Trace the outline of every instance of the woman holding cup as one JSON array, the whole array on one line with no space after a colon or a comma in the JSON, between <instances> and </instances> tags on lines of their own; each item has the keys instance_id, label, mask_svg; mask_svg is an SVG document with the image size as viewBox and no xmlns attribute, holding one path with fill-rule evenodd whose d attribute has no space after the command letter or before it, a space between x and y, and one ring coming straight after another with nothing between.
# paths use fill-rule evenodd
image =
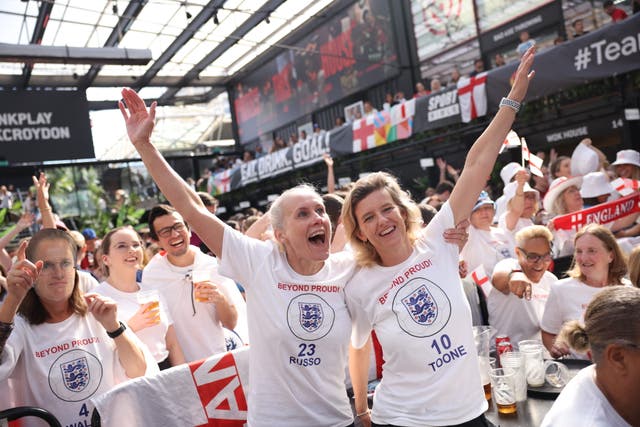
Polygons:
<instances>
[{"instance_id":1,"label":"woman holding cup","mask_svg":"<svg viewBox=\"0 0 640 427\"><path fill-rule=\"evenodd\" d=\"M136 273L142 267L144 254L142 242L136 231L129 226L115 228L106 234L102 243L100 264L106 279L95 288L96 293L112 298L118 304L119 314L126 322L129 327L149 349L158 364L160 369L164 369L184 363L185 359L170 318L167 311L162 309L159 292L155 291L140 291L140 287L136 279Z\"/></svg>"}]
</instances>

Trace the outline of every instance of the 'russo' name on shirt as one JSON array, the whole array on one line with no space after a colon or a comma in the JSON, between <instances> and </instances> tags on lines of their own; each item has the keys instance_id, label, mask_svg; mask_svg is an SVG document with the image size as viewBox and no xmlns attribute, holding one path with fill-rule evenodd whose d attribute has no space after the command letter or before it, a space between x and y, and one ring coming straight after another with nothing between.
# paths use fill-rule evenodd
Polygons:
<instances>
[{"instance_id":1,"label":"'russo' name on shirt","mask_svg":"<svg viewBox=\"0 0 640 427\"><path fill-rule=\"evenodd\" d=\"M62 344L55 345L40 351L35 351L35 356L38 358L42 358L54 354L66 351L70 349L84 346L89 345L100 342L99 337L89 337L91 338L76 339L66 342Z\"/></svg>"},{"instance_id":2,"label":"'russo' name on shirt","mask_svg":"<svg viewBox=\"0 0 640 427\"><path fill-rule=\"evenodd\" d=\"M429 259L416 264L404 271L402 275L396 277L381 297L377 298L380 304L385 304L388 298L389 292L395 287L403 284L410 276L428 268L432 266L432 261Z\"/></svg>"},{"instance_id":3,"label":"'russo' name on shirt","mask_svg":"<svg viewBox=\"0 0 640 427\"><path fill-rule=\"evenodd\" d=\"M332 293L339 292L343 289L339 286L335 285L305 284L290 284L278 282L277 288L282 290L298 292L317 292Z\"/></svg>"}]
</instances>

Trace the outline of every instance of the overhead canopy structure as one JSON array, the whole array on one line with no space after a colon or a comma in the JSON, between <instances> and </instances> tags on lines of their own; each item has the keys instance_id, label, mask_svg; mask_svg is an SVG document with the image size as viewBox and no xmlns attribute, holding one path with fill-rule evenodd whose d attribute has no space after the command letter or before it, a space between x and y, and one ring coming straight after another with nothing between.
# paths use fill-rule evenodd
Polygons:
<instances>
[{"instance_id":1,"label":"overhead canopy structure","mask_svg":"<svg viewBox=\"0 0 640 427\"><path fill-rule=\"evenodd\" d=\"M113 100L118 99L120 87L129 86L141 91L147 99L157 99L160 105L170 105L207 102L225 90L227 84L256 66L258 57L271 48L278 48L285 38L303 26L321 24L331 13L330 8L338 8L348 2L332 0L109 0L8 0L0 2L0 69L0 86L5 89L20 89L61 87L86 89L91 110L113 108ZM85 55L84 61L73 57L81 53ZM145 51L152 55L144 61ZM11 52L3 60L2 52Z\"/></svg>"}]
</instances>

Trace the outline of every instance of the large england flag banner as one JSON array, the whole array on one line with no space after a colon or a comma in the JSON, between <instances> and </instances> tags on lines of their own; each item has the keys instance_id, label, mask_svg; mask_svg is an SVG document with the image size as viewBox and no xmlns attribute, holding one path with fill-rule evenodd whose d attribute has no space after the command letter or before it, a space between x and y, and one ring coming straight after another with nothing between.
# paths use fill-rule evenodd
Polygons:
<instances>
[{"instance_id":1,"label":"large england flag banner","mask_svg":"<svg viewBox=\"0 0 640 427\"><path fill-rule=\"evenodd\" d=\"M245 346L237 350L212 356L199 361L181 365L161 372L153 376L136 378L120 385L106 393L92 399L101 417L101 426L106 427L136 426L175 426L246 427L247 409L249 347Z\"/></svg>"}]
</instances>

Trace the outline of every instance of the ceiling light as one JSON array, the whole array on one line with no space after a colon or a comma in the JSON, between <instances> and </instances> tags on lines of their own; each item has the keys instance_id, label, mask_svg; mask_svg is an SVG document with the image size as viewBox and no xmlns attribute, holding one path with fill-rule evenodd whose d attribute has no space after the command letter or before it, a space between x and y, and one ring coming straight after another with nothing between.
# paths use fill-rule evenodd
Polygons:
<instances>
[{"instance_id":1,"label":"ceiling light","mask_svg":"<svg viewBox=\"0 0 640 427\"><path fill-rule=\"evenodd\" d=\"M268 24L270 24L270 13L267 13L265 17L265 22Z\"/></svg>"},{"instance_id":2,"label":"ceiling light","mask_svg":"<svg viewBox=\"0 0 640 427\"><path fill-rule=\"evenodd\" d=\"M219 25L219 21L217 13L217 10L214 14L213 19L214 24Z\"/></svg>"}]
</instances>

